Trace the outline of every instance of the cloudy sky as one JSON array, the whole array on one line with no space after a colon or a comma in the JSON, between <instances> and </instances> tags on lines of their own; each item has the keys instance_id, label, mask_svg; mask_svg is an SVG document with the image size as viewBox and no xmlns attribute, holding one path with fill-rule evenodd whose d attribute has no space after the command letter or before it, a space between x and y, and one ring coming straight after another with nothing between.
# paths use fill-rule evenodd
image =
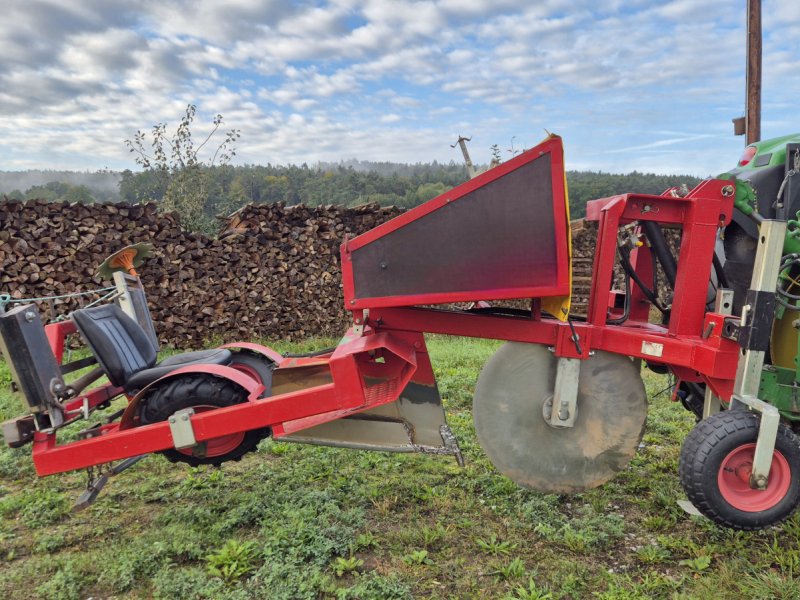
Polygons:
<instances>
[{"instance_id":1,"label":"cloudy sky","mask_svg":"<svg viewBox=\"0 0 800 600\"><path fill-rule=\"evenodd\" d=\"M709 174L730 168L738 158L744 139L732 136L731 118L744 114L745 0L326 0L298 2L272 0L5 0L0 30L0 170L35 168L136 168L123 140L158 122L175 123L188 103L196 103L203 127L221 112L227 126L241 129L237 163L310 163L351 158L408 162L461 160L459 151L450 147L459 134L473 137L470 146L475 162L489 161L491 144L498 144L507 158L509 148L530 147L550 130L564 136L568 167L623 172L634 170ZM764 0L764 138L800 131L797 55L800 37L800 0Z\"/></svg>"}]
</instances>

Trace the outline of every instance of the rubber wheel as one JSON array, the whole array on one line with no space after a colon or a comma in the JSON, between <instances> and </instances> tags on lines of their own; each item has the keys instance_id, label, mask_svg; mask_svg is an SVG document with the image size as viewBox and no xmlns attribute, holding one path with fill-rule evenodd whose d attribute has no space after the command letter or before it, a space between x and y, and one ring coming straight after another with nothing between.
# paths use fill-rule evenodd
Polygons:
<instances>
[{"instance_id":1,"label":"rubber wheel","mask_svg":"<svg viewBox=\"0 0 800 600\"><path fill-rule=\"evenodd\" d=\"M156 388L144 398L140 411L141 424L149 424L164 421L176 412L188 408L193 408L198 413L234 405L247 401L247 394L245 390L232 382L218 377L202 374L192 374L168 380ZM246 453L255 450L260 440L269 435L269 429L257 429L214 438L192 448L167 450L160 452L172 462L183 462L193 466L210 464L218 466L223 462L240 459Z\"/></svg>"},{"instance_id":2,"label":"rubber wheel","mask_svg":"<svg viewBox=\"0 0 800 600\"><path fill-rule=\"evenodd\" d=\"M681 450L679 471L681 482L692 504L703 514L718 524L735 529L752 530L763 528L786 519L794 510L800 500L800 441L783 423L779 426L767 490L750 489L749 480L760 421L760 415L744 410L718 412L697 424L687 437Z\"/></svg>"},{"instance_id":3,"label":"rubber wheel","mask_svg":"<svg viewBox=\"0 0 800 600\"><path fill-rule=\"evenodd\" d=\"M260 382L266 387L260 396L262 398L271 396L272 377L275 364L264 356L245 351L235 352L229 366L244 373L254 379Z\"/></svg>"}]
</instances>

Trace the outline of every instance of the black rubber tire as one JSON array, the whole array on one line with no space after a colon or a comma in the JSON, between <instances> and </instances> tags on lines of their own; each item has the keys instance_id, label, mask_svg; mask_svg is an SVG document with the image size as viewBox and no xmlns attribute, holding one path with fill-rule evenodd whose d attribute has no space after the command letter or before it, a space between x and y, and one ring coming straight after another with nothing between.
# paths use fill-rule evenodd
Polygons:
<instances>
[{"instance_id":1,"label":"black rubber tire","mask_svg":"<svg viewBox=\"0 0 800 600\"><path fill-rule=\"evenodd\" d=\"M227 407L247 401L247 394L244 389L230 381L210 375L202 374L190 374L169 379L154 389L144 398L140 407L140 418L143 425L164 421L179 410L202 405L220 407ZM208 457L191 455L175 449L167 450L160 452L172 462L182 462L194 466L211 464L217 466L224 462L241 459L244 454L254 450L261 440L269 435L269 428L246 431L241 443L230 451L223 454Z\"/></svg>"},{"instance_id":2,"label":"black rubber tire","mask_svg":"<svg viewBox=\"0 0 800 600\"><path fill-rule=\"evenodd\" d=\"M783 423L779 427L776 443L776 450L781 453L788 463L790 474L790 481L788 489L782 498L769 509L755 512L741 510L731 505L723 496L718 483L718 475L723 462L737 447L756 443L761 416L746 410L735 410L717 413L698 423L687 437L681 450L679 468L680 481L692 504L703 514L719 525L742 530L756 530L775 524L787 518L796 508L800 499L800 440Z\"/></svg>"},{"instance_id":3,"label":"black rubber tire","mask_svg":"<svg viewBox=\"0 0 800 600\"><path fill-rule=\"evenodd\" d=\"M245 368L241 369L248 375L253 374L257 375L261 382L266 387L259 397L263 398L271 395L273 369L275 368L275 363L262 355L246 351L240 351L233 354L233 357L229 366L236 368L240 366Z\"/></svg>"}]
</instances>

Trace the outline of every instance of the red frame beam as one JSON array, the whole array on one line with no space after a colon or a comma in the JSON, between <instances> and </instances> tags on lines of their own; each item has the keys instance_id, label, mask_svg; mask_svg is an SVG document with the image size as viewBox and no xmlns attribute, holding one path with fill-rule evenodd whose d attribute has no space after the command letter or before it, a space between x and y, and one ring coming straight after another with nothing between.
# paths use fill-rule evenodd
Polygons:
<instances>
[{"instance_id":1,"label":"red frame beam","mask_svg":"<svg viewBox=\"0 0 800 600\"><path fill-rule=\"evenodd\" d=\"M382 332L359 337L351 336L347 342L339 346L327 362L331 370L333 383L257 400L264 386L231 367L208 365L181 368L170 373L166 378L190 372L210 373L236 382L248 391L249 402L196 414L191 417L195 438L199 442L239 432L267 427L280 427L282 423L319 415L331 421L339 411L349 414L361 411L396 400L416 370L415 348L405 340L403 335L395 336ZM101 426L93 437L58 446L55 433L37 432L34 437L33 458L37 473L41 476L79 469L174 447L169 423L164 422L121 430L121 422Z\"/></svg>"}]
</instances>

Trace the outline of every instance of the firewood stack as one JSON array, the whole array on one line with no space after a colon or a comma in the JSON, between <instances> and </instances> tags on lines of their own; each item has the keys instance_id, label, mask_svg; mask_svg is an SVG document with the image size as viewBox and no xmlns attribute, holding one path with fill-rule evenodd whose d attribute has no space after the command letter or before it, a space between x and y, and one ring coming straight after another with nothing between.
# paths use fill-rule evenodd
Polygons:
<instances>
[{"instance_id":1,"label":"firewood stack","mask_svg":"<svg viewBox=\"0 0 800 600\"><path fill-rule=\"evenodd\" d=\"M157 253L139 269L161 341L180 348L199 348L211 342L238 339L302 339L313 335L336 336L342 334L347 322L342 300L338 249L345 235L355 236L401 213L400 209L368 205L355 208L264 205L246 207L223 221L219 240L181 230L177 214L156 213L156 205L97 204L93 205L0 200L0 293L9 293L14 299L57 295L109 286L94 275L105 256L131 243L151 242ZM39 303L40 312L47 321L81 306L97 296Z\"/></svg>"},{"instance_id":2,"label":"firewood stack","mask_svg":"<svg viewBox=\"0 0 800 600\"><path fill-rule=\"evenodd\" d=\"M184 349L197 348L216 342L246 339L303 339L312 336L339 336L349 322L342 300L339 247L346 236L356 236L400 214L402 209L369 205L353 208L321 206L248 205L222 221L218 239L181 230L177 213L158 213L155 204L79 204L2 200L0 204L0 292L19 298L50 296L101 288L112 284L98 279L94 273L107 255L131 243L151 242L157 251L139 270L148 295L156 328L163 343ZM596 233L593 225L573 229L575 253L575 312L585 312ZM45 321L85 305L98 296L38 303Z\"/></svg>"}]
</instances>

